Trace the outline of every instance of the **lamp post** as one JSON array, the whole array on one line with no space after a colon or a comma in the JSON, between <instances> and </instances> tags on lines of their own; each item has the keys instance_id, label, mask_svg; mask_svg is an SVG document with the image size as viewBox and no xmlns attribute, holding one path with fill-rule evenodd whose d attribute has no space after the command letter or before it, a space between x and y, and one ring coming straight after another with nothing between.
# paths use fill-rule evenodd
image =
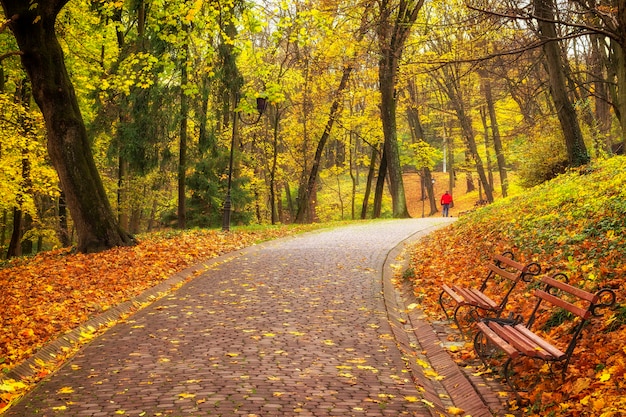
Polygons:
<instances>
[{"instance_id":1,"label":"lamp post","mask_svg":"<svg viewBox=\"0 0 626 417\"><path fill-rule=\"evenodd\" d=\"M241 117L241 113L238 113L237 108L239 100L238 94L235 95L235 107L233 111L232 129L230 150L229 163L227 186L227 193L224 201L223 208L224 212L223 217L222 231L230 231L230 222L232 203L231 197L233 165L234 157L234 152L237 130L237 121L239 120L245 124L250 125L258 123L267 105L267 99L263 97L257 97L256 102L256 108L258 116L254 121L247 122Z\"/></svg>"}]
</instances>

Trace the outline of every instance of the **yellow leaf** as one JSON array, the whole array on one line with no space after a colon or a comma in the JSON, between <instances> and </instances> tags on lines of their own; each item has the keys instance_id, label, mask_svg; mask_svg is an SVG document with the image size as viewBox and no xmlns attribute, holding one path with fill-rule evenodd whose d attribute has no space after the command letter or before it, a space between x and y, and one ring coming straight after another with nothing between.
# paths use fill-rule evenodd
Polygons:
<instances>
[{"instance_id":1,"label":"yellow leaf","mask_svg":"<svg viewBox=\"0 0 626 417\"><path fill-rule=\"evenodd\" d=\"M428 406L432 408L434 408L434 403L431 402L427 400L423 399L421 401Z\"/></svg>"},{"instance_id":2,"label":"yellow leaf","mask_svg":"<svg viewBox=\"0 0 626 417\"><path fill-rule=\"evenodd\" d=\"M196 396L195 394L187 393L180 393L178 396L181 398L185 399L190 398L194 398Z\"/></svg>"},{"instance_id":3,"label":"yellow leaf","mask_svg":"<svg viewBox=\"0 0 626 417\"><path fill-rule=\"evenodd\" d=\"M440 375L436 372L430 369L428 369L424 371L425 376L439 381L440 380L444 379L445 377Z\"/></svg>"},{"instance_id":4,"label":"yellow leaf","mask_svg":"<svg viewBox=\"0 0 626 417\"><path fill-rule=\"evenodd\" d=\"M422 368L426 369L430 368L430 364L427 362L418 358L417 360L416 358L416 363L422 367Z\"/></svg>"},{"instance_id":5,"label":"yellow leaf","mask_svg":"<svg viewBox=\"0 0 626 417\"><path fill-rule=\"evenodd\" d=\"M17 390L26 389L27 385L21 382L13 380L14 379L9 379L0 384L0 391L9 392L13 392Z\"/></svg>"},{"instance_id":6,"label":"yellow leaf","mask_svg":"<svg viewBox=\"0 0 626 417\"><path fill-rule=\"evenodd\" d=\"M412 396L405 396L404 399L408 402L418 402L419 400L419 398Z\"/></svg>"},{"instance_id":7,"label":"yellow leaf","mask_svg":"<svg viewBox=\"0 0 626 417\"><path fill-rule=\"evenodd\" d=\"M71 387L66 386L61 388L56 392L59 394L69 394L74 392L73 388Z\"/></svg>"},{"instance_id":8,"label":"yellow leaf","mask_svg":"<svg viewBox=\"0 0 626 417\"><path fill-rule=\"evenodd\" d=\"M599 378L600 382L604 382L608 381L611 377L611 375L609 372L605 371L599 376Z\"/></svg>"},{"instance_id":9,"label":"yellow leaf","mask_svg":"<svg viewBox=\"0 0 626 417\"><path fill-rule=\"evenodd\" d=\"M452 406L447 408L447 410L449 414L454 415L461 415L465 413L466 412L462 409L457 407Z\"/></svg>"},{"instance_id":10,"label":"yellow leaf","mask_svg":"<svg viewBox=\"0 0 626 417\"><path fill-rule=\"evenodd\" d=\"M373 373L377 373L378 371L377 369L371 366L357 365L357 368L361 370L369 370L373 372Z\"/></svg>"}]
</instances>

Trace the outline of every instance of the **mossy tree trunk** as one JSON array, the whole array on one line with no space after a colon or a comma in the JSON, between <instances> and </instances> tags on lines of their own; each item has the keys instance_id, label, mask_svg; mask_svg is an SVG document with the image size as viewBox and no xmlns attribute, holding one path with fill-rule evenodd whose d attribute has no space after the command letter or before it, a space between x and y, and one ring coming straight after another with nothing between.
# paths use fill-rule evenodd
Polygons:
<instances>
[{"instance_id":1,"label":"mossy tree trunk","mask_svg":"<svg viewBox=\"0 0 626 417\"><path fill-rule=\"evenodd\" d=\"M79 109L78 102L65 65L63 53L55 32L55 19L68 0L40 1L36 4L21 0L2 0L2 5L20 49L22 62L31 80L33 95L44 116L48 137L47 146L50 158L58 174L63 192L78 234L78 251L86 253L102 251L113 247L134 244L134 239L119 226L106 195L105 190L95 164L83 120Z\"/></svg>"}]
</instances>

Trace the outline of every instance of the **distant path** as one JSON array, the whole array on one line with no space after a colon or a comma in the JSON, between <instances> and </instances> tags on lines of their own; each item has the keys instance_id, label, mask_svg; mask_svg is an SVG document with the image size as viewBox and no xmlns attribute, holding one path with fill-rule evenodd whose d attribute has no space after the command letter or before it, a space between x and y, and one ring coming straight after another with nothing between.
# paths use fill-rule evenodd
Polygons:
<instances>
[{"instance_id":1,"label":"distant path","mask_svg":"<svg viewBox=\"0 0 626 417\"><path fill-rule=\"evenodd\" d=\"M266 243L246 249L211 268L180 289L139 312L93 341L57 372L6 413L7 417L43 416L96 417L137 416L434 416L433 406L424 401L424 389L417 386L407 361L414 362L400 351L383 294L382 272L389 253L400 243L423 235L454 220L435 218L381 221L319 231Z\"/></svg>"}]
</instances>

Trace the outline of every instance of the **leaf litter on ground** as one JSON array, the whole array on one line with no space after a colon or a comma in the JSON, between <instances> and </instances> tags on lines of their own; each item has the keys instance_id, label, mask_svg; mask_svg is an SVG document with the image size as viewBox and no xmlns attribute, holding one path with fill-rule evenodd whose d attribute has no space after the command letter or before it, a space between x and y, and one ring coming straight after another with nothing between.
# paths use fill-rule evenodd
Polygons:
<instances>
[{"instance_id":1,"label":"leaf litter on ground","mask_svg":"<svg viewBox=\"0 0 626 417\"><path fill-rule=\"evenodd\" d=\"M33 257L17 258L6 263L0 271L0 317L3 323L0 338L0 377L30 357L48 343L79 327L90 319L126 301L130 300L188 267L263 241L283 237L322 226L318 224L306 226L283 226L254 229L239 228L227 233L211 230L172 231L151 233L139 236L137 246L116 248L96 254L73 253L69 248L43 252ZM36 361L39 368L30 379L17 381L9 378L0 379L0 414L22 395L38 380L44 377L61 365L72 352L58 355L50 362ZM87 342L103 329L80 328L80 342ZM106 323L105 328L114 323Z\"/></svg>"}]
</instances>

